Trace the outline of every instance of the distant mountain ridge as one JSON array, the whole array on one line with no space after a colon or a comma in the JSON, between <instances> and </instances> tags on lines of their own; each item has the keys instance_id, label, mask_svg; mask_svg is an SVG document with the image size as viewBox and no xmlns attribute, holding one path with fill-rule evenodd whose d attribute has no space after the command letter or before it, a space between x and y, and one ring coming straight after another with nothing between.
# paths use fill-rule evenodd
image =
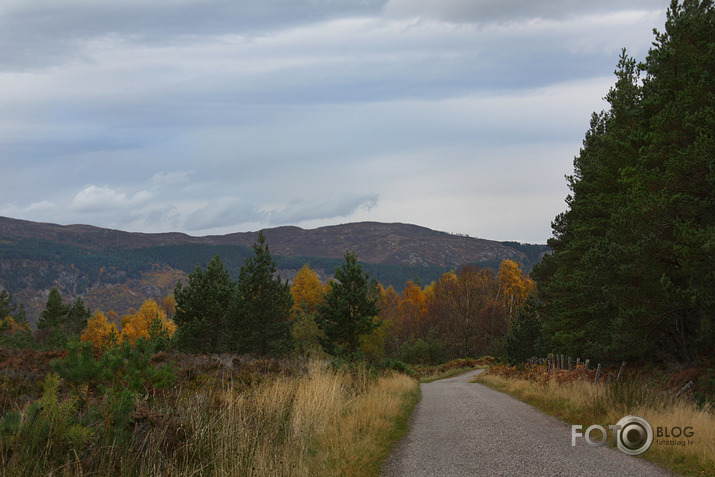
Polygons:
<instances>
[{"instance_id":1,"label":"distant mountain ridge","mask_svg":"<svg viewBox=\"0 0 715 477\"><path fill-rule=\"evenodd\" d=\"M203 267L218 253L229 271L235 279L245 258L253 253L251 249L259 232L245 232L211 236L196 237L181 233L136 233L84 225L59 225L0 217L0 289L6 289L27 308L29 321L35 322L39 317L51 288L56 286L67 301L80 297L93 309L127 314L148 298L163 298L171 293L177 280L183 280L197 265ZM440 232L415 225L396 223L361 222L310 229L288 226L264 229L268 245L275 259L280 276L289 280L307 262L324 280L331 277L335 267L339 266L346 250L354 251L366 270L386 287L392 285L400 292L407 280L418 279L426 285L446 271L468 264L497 268L504 258L520 262L527 271L548 248L544 245L527 245L514 242L499 242Z\"/></svg>"},{"instance_id":2,"label":"distant mountain ridge","mask_svg":"<svg viewBox=\"0 0 715 477\"><path fill-rule=\"evenodd\" d=\"M341 258L346 250L354 250L361 261L369 263L399 265L431 265L456 268L464 264L487 262L508 258L525 264L529 261L525 252L500 242L435 231L421 226L398 223L360 222L309 229L287 226L264 229L268 245L275 255L292 256ZM0 237L18 237L39 239L91 249L114 247L130 249L190 244L252 246L259 232L244 232L210 236L196 237L181 233L160 233L152 234L120 231L87 225L62 225L43 223L0 217Z\"/></svg>"}]
</instances>

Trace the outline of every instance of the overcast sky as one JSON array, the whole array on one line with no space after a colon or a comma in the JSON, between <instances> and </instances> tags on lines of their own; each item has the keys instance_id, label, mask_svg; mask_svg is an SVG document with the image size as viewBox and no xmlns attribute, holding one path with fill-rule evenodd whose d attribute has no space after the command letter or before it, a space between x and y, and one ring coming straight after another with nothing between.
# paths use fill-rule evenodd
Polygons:
<instances>
[{"instance_id":1,"label":"overcast sky","mask_svg":"<svg viewBox=\"0 0 715 477\"><path fill-rule=\"evenodd\" d=\"M565 208L566 182L593 112L607 107L602 99L614 82L613 74L621 48L643 61L653 40L652 28L663 29L667 0L93 0L0 0L0 216L64 224L79 223L142 232L180 231L196 235L251 231L284 224L306 228L358 221L402 222L489 239L544 243L551 235L550 222Z\"/></svg>"}]
</instances>

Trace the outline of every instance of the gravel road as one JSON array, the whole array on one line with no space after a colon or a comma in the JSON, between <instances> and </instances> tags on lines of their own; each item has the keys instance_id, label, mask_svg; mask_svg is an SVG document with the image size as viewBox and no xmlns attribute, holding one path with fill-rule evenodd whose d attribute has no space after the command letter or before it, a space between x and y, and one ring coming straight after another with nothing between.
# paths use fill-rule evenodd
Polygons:
<instances>
[{"instance_id":1,"label":"gravel road","mask_svg":"<svg viewBox=\"0 0 715 477\"><path fill-rule=\"evenodd\" d=\"M412 416L410 432L398 446L383 468L384 477L457 476L647 476L651 477L675 475L651 463L606 446L592 448L581 437L575 447L571 447L571 426L509 396L482 385L467 382L482 370L477 370L454 377L421 385L422 397Z\"/></svg>"}]
</instances>

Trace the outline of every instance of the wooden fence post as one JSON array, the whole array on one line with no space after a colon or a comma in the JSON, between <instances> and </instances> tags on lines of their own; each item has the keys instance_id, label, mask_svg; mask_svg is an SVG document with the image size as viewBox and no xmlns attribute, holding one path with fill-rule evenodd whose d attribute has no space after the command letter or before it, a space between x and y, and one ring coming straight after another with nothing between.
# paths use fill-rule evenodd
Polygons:
<instances>
[{"instance_id":1,"label":"wooden fence post","mask_svg":"<svg viewBox=\"0 0 715 477\"><path fill-rule=\"evenodd\" d=\"M570 373L572 370L572 359L569 355L568 360L568 372Z\"/></svg>"},{"instance_id":2,"label":"wooden fence post","mask_svg":"<svg viewBox=\"0 0 715 477\"><path fill-rule=\"evenodd\" d=\"M621 366L619 370L618 374L616 378L616 380L617 382L620 378L623 372L626 365L626 361L624 361Z\"/></svg>"},{"instance_id":3,"label":"wooden fence post","mask_svg":"<svg viewBox=\"0 0 715 477\"><path fill-rule=\"evenodd\" d=\"M594 383L597 383L599 379L601 370L601 365L602 364L598 363L595 378Z\"/></svg>"},{"instance_id":4,"label":"wooden fence post","mask_svg":"<svg viewBox=\"0 0 715 477\"><path fill-rule=\"evenodd\" d=\"M677 398L683 393L691 388L691 386L695 383L691 380L676 393L675 396Z\"/></svg>"}]
</instances>

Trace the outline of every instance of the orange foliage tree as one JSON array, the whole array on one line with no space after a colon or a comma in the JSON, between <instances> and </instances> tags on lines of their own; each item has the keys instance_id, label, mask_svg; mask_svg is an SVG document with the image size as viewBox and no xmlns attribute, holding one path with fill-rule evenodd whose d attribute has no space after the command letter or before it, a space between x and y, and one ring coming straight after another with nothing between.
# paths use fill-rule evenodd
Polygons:
<instances>
[{"instance_id":1,"label":"orange foliage tree","mask_svg":"<svg viewBox=\"0 0 715 477\"><path fill-rule=\"evenodd\" d=\"M464 266L458 274L446 273L434 286L434 294L429 304L430 319L452 358L461 357L474 357L488 351L494 339L502 337L506 332L506 311L498 299L499 293L499 283L494 272L487 268L481 269L471 266Z\"/></svg>"},{"instance_id":2,"label":"orange foliage tree","mask_svg":"<svg viewBox=\"0 0 715 477\"><path fill-rule=\"evenodd\" d=\"M143 337L149 339L152 325L152 321L157 320L169 336L173 336L177 328L176 324L171 320L167 318L166 313L154 300L149 299L144 302L139 310L132 315L127 315L122 318L122 336L123 340L128 340L133 345L139 337Z\"/></svg>"},{"instance_id":3,"label":"orange foliage tree","mask_svg":"<svg viewBox=\"0 0 715 477\"><path fill-rule=\"evenodd\" d=\"M504 260L497 274L492 269L464 266L457 272L451 271L443 274L439 280L423 288L409 280L400 296L391 288L381 290L381 306L380 319L390 323L385 343L387 355L402 357L407 360L424 360L432 362L436 360L475 356L499 351L500 341L505 335L510 321L525 305L528 297L534 290L534 284L520 269L516 261Z\"/></svg>"},{"instance_id":4,"label":"orange foliage tree","mask_svg":"<svg viewBox=\"0 0 715 477\"><path fill-rule=\"evenodd\" d=\"M402 320L402 329L401 331L405 338L412 336L422 338L426 337L429 332L429 324L427 320L427 304L425 296L421 288L409 280L402 294L399 307Z\"/></svg>"}]
</instances>

